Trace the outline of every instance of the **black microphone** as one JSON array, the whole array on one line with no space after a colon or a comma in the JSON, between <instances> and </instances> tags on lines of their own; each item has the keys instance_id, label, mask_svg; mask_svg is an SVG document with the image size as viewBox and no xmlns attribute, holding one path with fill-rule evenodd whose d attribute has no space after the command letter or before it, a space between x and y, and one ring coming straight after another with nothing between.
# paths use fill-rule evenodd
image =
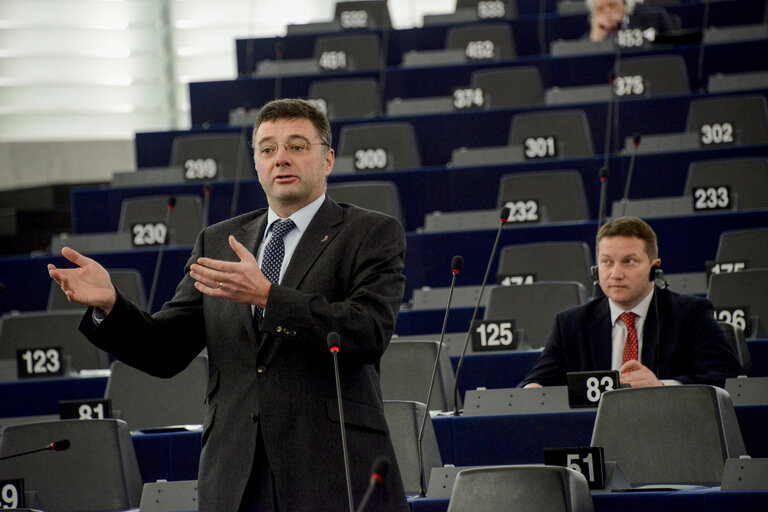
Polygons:
<instances>
[{"instance_id":1,"label":"black microphone","mask_svg":"<svg viewBox=\"0 0 768 512\"><path fill-rule=\"evenodd\" d=\"M338 408L344 461L349 507L350 512L354 512L349 459L347 447L344 416L343 409L338 362L338 353L340 350L340 337L337 332L333 331L328 334L326 339L329 350L333 357Z\"/></svg>"},{"instance_id":2,"label":"black microphone","mask_svg":"<svg viewBox=\"0 0 768 512\"><path fill-rule=\"evenodd\" d=\"M202 227L205 228L209 225L209 217L211 194L211 187L210 183L205 183L203 186L203 210Z\"/></svg>"},{"instance_id":3,"label":"black microphone","mask_svg":"<svg viewBox=\"0 0 768 512\"><path fill-rule=\"evenodd\" d=\"M628 197L633 173L634 171L635 164L638 147L641 140L640 134L636 133L633 136L633 150L631 156L627 178L626 180L624 194L622 200L622 216L626 215L626 209L628 201Z\"/></svg>"},{"instance_id":4,"label":"black microphone","mask_svg":"<svg viewBox=\"0 0 768 512\"><path fill-rule=\"evenodd\" d=\"M447 326L447 322L454 289L456 280L463 268L463 258L459 255L455 255L452 261L452 277L446 309L437 352L429 385L426 403L426 409L418 433L417 442L420 486L419 497L426 497L425 489L422 446L424 430L429 413L429 404L431 400L432 392L440 359L441 349L442 351L444 337Z\"/></svg>"},{"instance_id":5,"label":"black microphone","mask_svg":"<svg viewBox=\"0 0 768 512\"><path fill-rule=\"evenodd\" d=\"M702 83L703 79L703 72L705 49L705 32L709 21L710 5L710 0L704 0L704 8L702 20L701 39L697 62L697 81L702 90L705 90L705 84Z\"/></svg>"},{"instance_id":6,"label":"black microphone","mask_svg":"<svg viewBox=\"0 0 768 512\"><path fill-rule=\"evenodd\" d=\"M381 31L380 65L379 65L377 81L379 96L379 105L385 105L385 89L387 76L388 54L391 27L385 26L381 26Z\"/></svg>"},{"instance_id":7,"label":"black microphone","mask_svg":"<svg viewBox=\"0 0 768 512\"><path fill-rule=\"evenodd\" d=\"M374 462L371 469L371 475L368 487L356 511L357 512L364 512L373 493L378 486L384 483L384 480L389 470L390 464L389 459L383 456L379 456Z\"/></svg>"},{"instance_id":8,"label":"black microphone","mask_svg":"<svg viewBox=\"0 0 768 512\"><path fill-rule=\"evenodd\" d=\"M241 174L242 168L246 166L242 160L244 152L246 156L251 156L248 150L241 152L238 148L238 156L235 170L235 174L233 186L232 198L230 202L230 217L236 216L239 204L239 195L241 184L243 178ZM246 140L248 128L247 124L243 124L240 129L241 144L245 144L244 140Z\"/></svg>"},{"instance_id":9,"label":"black microphone","mask_svg":"<svg viewBox=\"0 0 768 512\"><path fill-rule=\"evenodd\" d=\"M63 451L68 450L71 444L68 439L63 439L51 443L43 447L35 449L13 454L0 457L0 460L4 460L33 453L45 451Z\"/></svg>"},{"instance_id":10,"label":"black microphone","mask_svg":"<svg viewBox=\"0 0 768 512\"><path fill-rule=\"evenodd\" d=\"M607 107L605 132L603 161L603 166L608 167L612 138L612 133L614 113L614 107L616 103L615 78L616 78L615 63L614 68L609 75L609 82L611 99ZM617 50L617 56L618 54L618 48Z\"/></svg>"},{"instance_id":11,"label":"black microphone","mask_svg":"<svg viewBox=\"0 0 768 512\"><path fill-rule=\"evenodd\" d=\"M539 8L537 20L537 31L539 50L540 55L547 55L546 30L546 14L547 4L546 0L539 0L538 5Z\"/></svg>"},{"instance_id":12,"label":"black microphone","mask_svg":"<svg viewBox=\"0 0 768 512\"><path fill-rule=\"evenodd\" d=\"M454 408L453 415L456 416L459 414L458 403L458 391L460 371L463 365L467 350L471 337L471 331L472 325L475 321L487 281L498 244L503 226L507 222L510 212L510 208L505 206L501 211L500 216L500 222L482 283L481 287L473 313L461 357L458 363L455 375L454 394Z\"/></svg>"},{"instance_id":13,"label":"black microphone","mask_svg":"<svg viewBox=\"0 0 768 512\"><path fill-rule=\"evenodd\" d=\"M176 196L170 196L167 206L166 214L164 222L166 229L166 238L163 244L160 244L151 286L147 307L147 311L151 313L158 282L165 246L169 242L170 232L170 220L171 214L175 207L176 203Z\"/></svg>"},{"instance_id":14,"label":"black microphone","mask_svg":"<svg viewBox=\"0 0 768 512\"><path fill-rule=\"evenodd\" d=\"M607 187L609 172L607 167L603 167L599 170L600 188L600 196L598 216L598 229L602 226L605 220L606 216L607 191Z\"/></svg>"}]
</instances>

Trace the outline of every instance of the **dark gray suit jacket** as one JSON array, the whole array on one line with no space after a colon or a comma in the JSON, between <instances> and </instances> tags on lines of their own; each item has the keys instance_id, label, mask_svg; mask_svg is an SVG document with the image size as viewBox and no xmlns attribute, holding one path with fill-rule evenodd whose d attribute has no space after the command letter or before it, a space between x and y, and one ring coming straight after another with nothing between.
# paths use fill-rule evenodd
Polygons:
<instances>
[{"instance_id":1,"label":"dark gray suit jacket","mask_svg":"<svg viewBox=\"0 0 768 512\"><path fill-rule=\"evenodd\" d=\"M679 294L656 287L644 329L641 361L661 379L673 379L685 384L708 384L723 387L726 378L735 377L744 373L735 353L722 330L714 320L712 304L705 299ZM611 370L612 330L608 297L603 297L557 314L548 343L532 369L519 386L534 382L544 385L566 385L566 373L573 371L592 371Z\"/></svg>"},{"instance_id":2,"label":"dark gray suit jacket","mask_svg":"<svg viewBox=\"0 0 768 512\"><path fill-rule=\"evenodd\" d=\"M386 455L396 463L382 406L377 363L389 343L404 290L403 261L406 242L401 224L392 217L326 199L300 240L280 285L272 285L259 333L254 330L251 307L203 295L194 288L188 267L200 257L238 261L226 238L231 234L255 253L266 227L266 210L260 210L219 223L201 231L174 298L153 316L144 313L120 295L114 309L98 327L94 328L87 311L82 327L91 341L124 362L157 376L171 376L182 370L206 346L209 359L208 412L204 422L199 477L200 512L237 511L253 462L257 429L261 429L267 454L274 472L281 510L343 510L348 509L333 366L326 342L327 333L335 330L341 336L340 373L355 503L359 502L368 482L371 464L378 455ZM389 475L387 487L372 510L407 511L401 479L395 465Z\"/></svg>"}]
</instances>

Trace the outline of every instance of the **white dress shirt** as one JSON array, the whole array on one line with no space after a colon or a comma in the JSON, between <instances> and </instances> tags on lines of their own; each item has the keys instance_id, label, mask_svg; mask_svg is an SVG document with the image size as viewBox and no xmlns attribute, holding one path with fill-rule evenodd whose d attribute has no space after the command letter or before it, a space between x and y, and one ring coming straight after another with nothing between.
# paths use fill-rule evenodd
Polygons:
<instances>
[{"instance_id":1,"label":"white dress shirt","mask_svg":"<svg viewBox=\"0 0 768 512\"><path fill-rule=\"evenodd\" d=\"M609 299L609 303L612 326L612 355L611 359L612 363L611 369L618 371L622 365L624 347L627 334L627 329L620 315L625 312L631 312L635 314L635 328L638 340L638 360L642 364L642 352L645 322L648 316L649 307L654 294L655 287L654 286L646 297L632 309L625 311ZM664 379L660 381L665 385L681 385L679 381L672 379ZM656 341L661 344L661 339ZM661 320L657 318L657 323Z\"/></svg>"}]
</instances>

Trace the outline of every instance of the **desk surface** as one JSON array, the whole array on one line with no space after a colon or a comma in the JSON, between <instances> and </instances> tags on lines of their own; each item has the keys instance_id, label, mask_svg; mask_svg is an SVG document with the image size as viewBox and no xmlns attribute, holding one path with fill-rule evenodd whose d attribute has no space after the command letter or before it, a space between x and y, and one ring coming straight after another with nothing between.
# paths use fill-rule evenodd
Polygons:
<instances>
[{"instance_id":1,"label":"desk surface","mask_svg":"<svg viewBox=\"0 0 768 512\"><path fill-rule=\"evenodd\" d=\"M704 488L682 491L652 491L636 492L596 493L592 495L595 512L613 512L686 511L709 512L732 510L737 509L741 512L764 512L768 507L768 490L754 491L722 491L718 488ZM448 507L449 499L411 499L409 503L413 512L445 512Z\"/></svg>"}]
</instances>

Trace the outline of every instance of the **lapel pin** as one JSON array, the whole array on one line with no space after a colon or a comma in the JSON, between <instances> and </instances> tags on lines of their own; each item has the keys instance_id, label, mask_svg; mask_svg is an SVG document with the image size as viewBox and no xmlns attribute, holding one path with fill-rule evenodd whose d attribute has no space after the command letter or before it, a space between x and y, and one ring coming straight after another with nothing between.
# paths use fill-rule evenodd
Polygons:
<instances>
[{"instance_id":1,"label":"lapel pin","mask_svg":"<svg viewBox=\"0 0 768 512\"><path fill-rule=\"evenodd\" d=\"M326 235L321 239L321 243L326 242L330 236Z\"/></svg>"}]
</instances>

